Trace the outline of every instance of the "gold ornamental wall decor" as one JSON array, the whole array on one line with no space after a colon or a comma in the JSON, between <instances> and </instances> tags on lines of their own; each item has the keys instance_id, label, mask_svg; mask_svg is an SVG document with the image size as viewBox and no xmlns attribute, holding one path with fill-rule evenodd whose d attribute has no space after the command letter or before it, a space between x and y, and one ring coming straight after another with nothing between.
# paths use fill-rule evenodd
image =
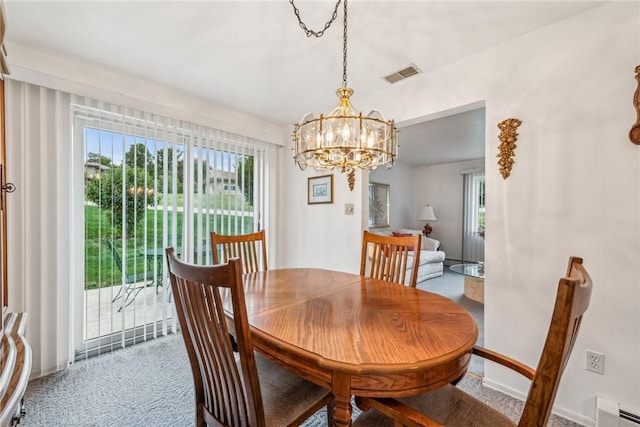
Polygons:
<instances>
[{"instance_id":1,"label":"gold ornamental wall decor","mask_svg":"<svg viewBox=\"0 0 640 427\"><path fill-rule=\"evenodd\" d=\"M501 142L499 146L498 163L503 179L505 179L510 176L510 174L514 160L517 137L517 128L521 125L521 120L514 118L509 118L498 124L498 127L501 131L499 138Z\"/></svg>"},{"instance_id":2,"label":"gold ornamental wall decor","mask_svg":"<svg viewBox=\"0 0 640 427\"><path fill-rule=\"evenodd\" d=\"M633 100L633 104L635 108L637 117L637 121L631 128L629 132L629 137L632 143L640 146L640 64L635 69L635 77L637 81L638 85L635 91Z\"/></svg>"}]
</instances>

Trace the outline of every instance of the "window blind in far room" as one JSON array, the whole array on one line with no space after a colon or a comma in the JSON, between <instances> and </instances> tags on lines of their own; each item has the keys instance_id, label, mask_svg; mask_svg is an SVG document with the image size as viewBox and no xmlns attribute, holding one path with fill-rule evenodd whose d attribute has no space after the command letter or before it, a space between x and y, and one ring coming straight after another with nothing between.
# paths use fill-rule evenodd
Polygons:
<instances>
[{"instance_id":1,"label":"window blind in far room","mask_svg":"<svg viewBox=\"0 0 640 427\"><path fill-rule=\"evenodd\" d=\"M485 176L484 171L473 171L471 172L463 173L463 231L462 254L463 262L484 262L484 242L485 220Z\"/></svg>"}]
</instances>

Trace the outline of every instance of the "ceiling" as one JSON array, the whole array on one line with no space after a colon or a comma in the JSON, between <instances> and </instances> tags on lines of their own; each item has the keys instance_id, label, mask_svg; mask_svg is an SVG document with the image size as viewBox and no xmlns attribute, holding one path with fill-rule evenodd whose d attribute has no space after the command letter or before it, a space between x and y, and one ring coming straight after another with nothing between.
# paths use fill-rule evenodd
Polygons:
<instances>
[{"instance_id":1,"label":"ceiling","mask_svg":"<svg viewBox=\"0 0 640 427\"><path fill-rule=\"evenodd\" d=\"M237 1L47 1L4 0L7 22L6 43L10 68L12 46L20 45L74 59L93 62L101 66L154 81L196 95L216 104L283 125L295 124L306 112L327 113L337 105L336 89L342 85L342 5L338 10L337 19L321 38L307 37L299 26L291 5L287 0ZM375 107L384 113L384 106L362 106L357 96L372 98L378 93L391 91L406 80L390 85L382 78L413 63L421 72L414 79L460 59L601 4L594 1L378 1L351 0L348 7L348 85L356 90L352 98L354 106L366 112ZM400 161L417 166L484 157L484 108L409 126L400 125ZM295 3L302 19L310 29L319 30L330 17L335 2L299 0Z\"/></svg>"}]
</instances>

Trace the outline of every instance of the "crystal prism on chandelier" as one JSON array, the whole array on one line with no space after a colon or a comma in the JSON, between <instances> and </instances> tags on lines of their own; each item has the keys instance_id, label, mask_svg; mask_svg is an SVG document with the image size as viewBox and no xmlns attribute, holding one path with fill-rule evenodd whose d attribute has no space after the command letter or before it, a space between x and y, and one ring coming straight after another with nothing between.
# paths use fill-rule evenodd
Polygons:
<instances>
[{"instance_id":1,"label":"crystal prism on chandelier","mask_svg":"<svg viewBox=\"0 0 640 427\"><path fill-rule=\"evenodd\" d=\"M355 111L349 100L354 91L346 85L347 21L347 0L344 1L343 74L343 86L336 92L340 100L338 106L328 114L317 117L310 113L306 114L299 123L294 125L294 159L302 170L310 166L316 170L337 169L348 175L349 187L353 191L355 180L355 169L372 171L382 164L390 168L395 160L398 146L394 120L386 120L379 111L374 110L365 116L360 112ZM317 33L306 29L292 0L290 1L298 17L300 25L309 35L321 36L324 31ZM332 18L325 26L325 30L336 17L336 10Z\"/></svg>"}]
</instances>

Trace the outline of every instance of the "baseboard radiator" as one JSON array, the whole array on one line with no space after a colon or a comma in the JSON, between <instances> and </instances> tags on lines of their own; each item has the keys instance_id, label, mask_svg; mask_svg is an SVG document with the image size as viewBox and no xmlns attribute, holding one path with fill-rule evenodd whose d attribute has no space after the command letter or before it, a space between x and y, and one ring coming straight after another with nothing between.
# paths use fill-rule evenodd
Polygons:
<instances>
[{"instance_id":1,"label":"baseboard radiator","mask_svg":"<svg viewBox=\"0 0 640 427\"><path fill-rule=\"evenodd\" d=\"M636 413L627 410L620 407L618 403L599 397L596 398L596 427L636 427L640 426L640 415Z\"/></svg>"}]
</instances>

